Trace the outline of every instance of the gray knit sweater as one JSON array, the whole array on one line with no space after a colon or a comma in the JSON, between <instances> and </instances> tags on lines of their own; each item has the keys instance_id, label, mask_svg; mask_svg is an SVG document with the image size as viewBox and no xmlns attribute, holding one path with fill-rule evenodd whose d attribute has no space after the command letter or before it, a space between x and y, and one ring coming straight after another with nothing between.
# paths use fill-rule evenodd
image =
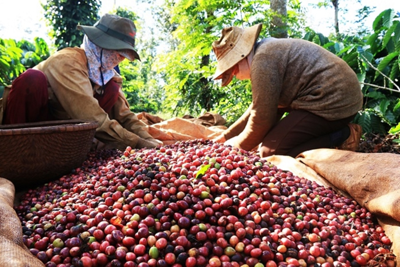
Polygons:
<instances>
[{"instance_id":1,"label":"gray knit sweater","mask_svg":"<svg viewBox=\"0 0 400 267\"><path fill-rule=\"evenodd\" d=\"M268 38L261 41L257 46L251 67L252 103L248 109L224 134L227 140L237 135L236 144L243 149L250 150L259 144L277 120L277 108L285 108L306 110L328 120L339 120L356 114L362 107L363 97L358 79L355 73L346 62L327 50L313 43L298 39L282 39Z\"/></svg>"}]
</instances>

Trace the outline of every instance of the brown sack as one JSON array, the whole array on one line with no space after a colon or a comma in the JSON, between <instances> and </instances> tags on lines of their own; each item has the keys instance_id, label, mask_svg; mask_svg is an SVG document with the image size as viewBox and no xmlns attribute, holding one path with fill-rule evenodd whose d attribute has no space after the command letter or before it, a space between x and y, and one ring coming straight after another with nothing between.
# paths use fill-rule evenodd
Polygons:
<instances>
[{"instance_id":1,"label":"brown sack","mask_svg":"<svg viewBox=\"0 0 400 267\"><path fill-rule=\"evenodd\" d=\"M392 249L397 258L397 263L400 264L400 159L400 155L389 153L362 153L332 149L317 149L304 152L298 155L296 159L313 169L319 175L323 177L336 188L348 194L362 206L369 210L373 215L377 217L379 222L392 242Z\"/></svg>"},{"instance_id":2,"label":"brown sack","mask_svg":"<svg viewBox=\"0 0 400 267\"><path fill-rule=\"evenodd\" d=\"M43 267L45 266L39 259L35 257L23 243L22 228L21 223L13 207L15 191L14 185L8 180L0 177L0 267L12 266L15 267Z\"/></svg>"},{"instance_id":3,"label":"brown sack","mask_svg":"<svg viewBox=\"0 0 400 267\"><path fill-rule=\"evenodd\" d=\"M207 112L197 118L192 117L191 115L186 115L182 117L185 119L190 120L194 122L195 123L203 125L208 127L211 126L223 126L226 124L226 120L219 114L214 113L210 112Z\"/></svg>"},{"instance_id":4,"label":"brown sack","mask_svg":"<svg viewBox=\"0 0 400 267\"><path fill-rule=\"evenodd\" d=\"M388 153L361 153L332 149L317 149L304 152L296 158L313 169L337 188L348 193L362 206L366 208L372 213L388 216L400 222L400 155Z\"/></svg>"},{"instance_id":5,"label":"brown sack","mask_svg":"<svg viewBox=\"0 0 400 267\"><path fill-rule=\"evenodd\" d=\"M163 119L155 115L150 114L145 112L142 112L137 114L138 119L145 123L147 125L151 125L164 121Z\"/></svg>"},{"instance_id":6,"label":"brown sack","mask_svg":"<svg viewBox=\"0 0 400 267\"><path fill-rule=\"evenodd\" d=\"M213 139L222 133L228 127L224 126L226 120L221 115L208 112L197 118L187 115L182 118L173 118L168 120L164 120L157 116L144 112L137 114L138 118L147 125L147 129L150 135L154 138L162 141L164 145L170 145L180 141L184 141L198 139Z\"/></svg>"},{"instance_id":7,"label":"brown sack","mask_svg":"<svg viewBox=\"0 0 400 267\"><path fill-rule=\"evenodd\" d=\"M197 139L212 139L222 133L222 131L226 129L226 127L219 127L215 126L207 127L203 125L196 123L192 121L180 118L176 118L168 120L148 126L147 127L149 134L154 138L162 141L164 145L169 145L174 143L178 141L183 141Z\"/></svg>"},{"instance_id":8,"label":"brown sack","mask_svg":"<svg viewBox=\"0 0 400 267\"><path fill-rule=\"evenodd\" d=\"M339 193L344 196L351 198L351 196L345 192L337 188L331 183L326 179L321 176L313 169L290 156L275 155L266 157L264 159L276 166L280 169L285 171L289 171L296 176L308 179L308 180L313 181L320 185L324 186L328 188L333 188Z\"/></svg>"}]
</instances>

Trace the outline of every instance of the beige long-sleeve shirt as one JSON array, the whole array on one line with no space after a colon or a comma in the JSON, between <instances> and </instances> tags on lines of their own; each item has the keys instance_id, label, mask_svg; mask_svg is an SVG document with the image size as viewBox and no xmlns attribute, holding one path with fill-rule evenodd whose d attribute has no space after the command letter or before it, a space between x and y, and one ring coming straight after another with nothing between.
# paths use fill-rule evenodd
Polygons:
<instances>
[{"instance_id":1,"label":"beige long-sleeve shirt","mask_svg":"<svg viewBox=\"0 0 400 267\"><path fill-rule=\"evenodd\" d=\"M299 39L283 39L267 38L260 42L255 52L251 66L252 102L249 108L235 123L223 133L227 140L236 136L235 144L242 149L250 150L257 146L277 121L278 108L298 109L305 110L331 121L338 120L349 117L357 113L362 107L363 97L358 79L355 73L346 62L327 50L313 43Z\"/></svg>"},{"instance_id":2,"label":"beige long-sleeve shirt","mask_svg":"<svg viewBox=\"0 0 400 267\"><path fill-rule=\"evenodd\" d=\"M116 103L108 115L99 105L98 102L94 97L94 89L89 79L86 55L83 49L79 48L66 48L59 51L44 61L35 66L34 68L42 71L46 76L48 81L49 103L50 113L57 119L76 119L99 122L95 135L96 138L106 144L111 144L114 148L125 149L127 145L135 148L140 138L154 140L147 131L144 123L140 121L134 113L130 111L128 103L121 89ZM121 77L116 73L115 78L122 82Z\"/></svg>"}]
</instances>

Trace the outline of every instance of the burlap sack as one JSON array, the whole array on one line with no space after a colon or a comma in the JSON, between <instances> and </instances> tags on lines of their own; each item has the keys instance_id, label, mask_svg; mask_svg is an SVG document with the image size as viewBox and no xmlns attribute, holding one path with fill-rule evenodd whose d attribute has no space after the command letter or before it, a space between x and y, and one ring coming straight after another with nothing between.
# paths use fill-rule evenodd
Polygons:
<instances>
[{"instance_id":1,"label":"burlap sack","mask_svg":"<svg viewBox=\"0 0 400 267\"><path fill-rule=\"evenodd\" d=\"M295 175L295 176L302 177L315 182L320 185L327 187L333 188L339 193L344 196L352 198L348 193L341 190L337 188L329 181L321 176L313 169L292 157L288 156L274 155L273 156L265 157L266 160L276 166L280 169L284 171L289 171Z\"/></svg>"},{"instance_id":2,"label":"burlap sack","mask_svg":"<svg viewBox=\"0 0 400 267\"><path fill-rule=\"evenodd\" d=\"M164 145L168 145L176 143L178 141L184 141L196 139L212 139L216 137L222 133L227 127L213 126L207 127L190 120L179 118L174 118L159 123L147 126L148 131L150 135L154 138L162 141Z\"/></svg>"},{"instance_id":3,"label":"burlap sack","mask_svg":"<svg viewBox=\"0 0 400 267\"><path fill-rule=\"evenodd\" d=\"M393 252L397 257L397 263L400 267L400 170L400 155L389 153L361 153L332 149L317 149L304 152L297 156L296 159L312 169L320 176L327 180L335 188L348 194L362 206L367 209L378 218L379 224L384 228L386 235L393 241L392 248Z\"/></svg>"},{"instance_id":4,"label":"burlap sack","mask_svg":"<svg viewBox=\"0 0 400 267\"><path fill-rule=\"evenodd\" d=\"M45 266L39 259L35 257L23 243L22 230L21 223L13 207L15 191L14 185L8 180L0 177L0 267L43 267Z\"/></svg>"},{"instance_id":5,"label":"burlap sack","mask_svg":"<svg viewBox=\"0 0 400 267\"><path fill-rule=\"evenodd\" d=\"M208 127L213 126L223 126L226 124L226 120L219 114L214 113L210 112L207 112L197 118L192 117L194 116L188 115L183 116L183 118L194 122L195 123L203 125Z\"/></svg>"},{"instance_id":6,"label":"burlap sack","mask_svg":"<svg viewBox=\"0 0 400 267\"><path fill-rule=\"evenodd\" d=\"M147 125L151 125L164 121L161 117L144 112L142 112L137 114L138 119L145 123Z\"/></svg>"},{"instance_id":7,"label":"burlap sack","mask_svg":"<svg viewBox=\"0 0 400 267\"><path fill-rule=\"evenodd\" d=\"M226 122L226 121L220 114L209 112L205 112L205 113L197 118L192 116L193 115L185 115L181 118L188 120L194 123L202 125L207 127L216 126L225 126ZM146 112L142 112L137 114L138 119L145 123L147 125L152 125L165 121L165 120L158 116Z\"/></svg>"}]
</instances>

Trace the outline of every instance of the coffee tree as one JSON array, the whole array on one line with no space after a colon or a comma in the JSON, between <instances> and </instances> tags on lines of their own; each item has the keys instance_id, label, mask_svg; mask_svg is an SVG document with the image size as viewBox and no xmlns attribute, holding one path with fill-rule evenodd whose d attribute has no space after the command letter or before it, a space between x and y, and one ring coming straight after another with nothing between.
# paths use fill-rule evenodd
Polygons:
<instances>
[{"instance_id":1,"label":"coffee tree","mask_svg":"<svg viewBox=\"0 0 400 267\"><path fill-rule=\"evenodd\" d=\"M363 110L359 112L354 121L362 126L364 132L371 132L383 134L389 132L394 134L400 132L400 84L398 80L399 74L400 30L399 15L395 13L393 9L389 9L380 13L375 19L373 23L373 33L364 37L348 36L342 37L342 41L335 41L314 32L310 32L306 34L305 39L315 42L345 60L353 69L357 74L359 78L364 96L364 105Z\"/></svg>"},{"instance_id":2,"label":"coffee tree","mask_svg":"<svg viewBox=\"0 0 400 267\"><path fill-rule=\"evenodd\" d=\"M25 40L18 41L18 42L12 39L0 39L0 98L3 93L4 87L11 84L14 79L18 77L21 73L27 69L32 67L45 59L49 56L49 50L48 46L45 41L41 38L35 38L33 43Z\"/></svg>"},{"instance_id":3,"label":"coffee tree","mask_svg":"<svg viewBox=\"0 0 400 267\"><path fill-rule=\"evenodd\" d=\"M77 24L86 25L93 25L99 18L98 14L101 4L101 0L73 1L53 0L49 0L41 6L45 9L44 15L48 23L52 28L50 35L54 39L55 45L58 49L66 47L80 46L82 41L83 33L76 29Z\"/></svg>"}]
</instances>

